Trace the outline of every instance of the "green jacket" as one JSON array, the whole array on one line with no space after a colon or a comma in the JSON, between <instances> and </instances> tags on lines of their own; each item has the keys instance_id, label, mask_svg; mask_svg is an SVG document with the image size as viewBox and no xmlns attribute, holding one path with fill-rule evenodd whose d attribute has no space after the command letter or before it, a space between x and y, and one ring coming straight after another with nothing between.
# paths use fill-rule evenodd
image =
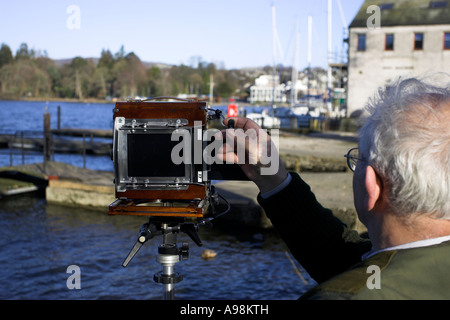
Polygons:
<instances>
[{"instance_id":1,"label":"green jacket","mask_svg":"<svg viewBox=\"0 0 450 320\"><path fill-rule=\"evenodd\" d=\"M450 242L426 247L381 252L361 262L361 256L370 250L372 245L369 239L362 238L333 215L331 211L322 207L317 201L309 186L295 173L291 173L292 181L285 189L267 199L258 197L258 201L287 245L294 256L313 278L318 282L318 286L303 295L302 299L450 299L450 278L447 273L450 268Z\"/></svg>"}]
</instances>

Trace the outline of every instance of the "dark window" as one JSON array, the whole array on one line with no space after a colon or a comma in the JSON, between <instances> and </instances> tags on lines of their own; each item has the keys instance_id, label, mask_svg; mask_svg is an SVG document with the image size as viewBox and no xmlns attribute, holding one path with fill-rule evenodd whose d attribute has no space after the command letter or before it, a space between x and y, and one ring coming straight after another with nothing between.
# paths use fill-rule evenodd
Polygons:
<instances>
[{"instance_id":1,"label":"dark window","mask_svg":"<svg viewBox=\"0 0 450 320\"><path fill-rule=\"evenodd\" d=\"M414 50L421 50L423 49L424 35L423 33L415 33L414 42Z\"/></svg>"},{"instance_id":2,"label":"dark window","mask_svg":"<svg viewBox=\"0 0 450 320\"><path fill-rule=\"evenodd\" d=\"M358 36L357 41L358 39L357 46L357 51L365 51L366 49L366 34L358 34Z\"/></svg>"},{"instance_id":3,"label":"dark window","mask_svg":"<svg viewBox=\"0 0 450 320\"><path fill-rule=\"evenodd\" d=\"M394 4L392 3L387 3L385 4L380 4L379 6L381 11L382 10L389 10L393 8Z\"/></svg>"},{"instance_id":4,"label":"dark window","mask_svg":"<svg viewBox=\"0 0 450 320\"><path fill-rule=\"evenodd\" d=\"M447 5L447 1L431 1L430 4L430 8L445 8Z\"/></svg>"},{"instance_id":5,"label":"dark window","mask_svg":"<svg viewBox=\"0 0 450 320\"><path fill-rule=\"evenodd\" d=\"M394 34L386 34L385 45L385 49L386 51L390 51L394 50Z\"/></svg>"},{"instance_id":6,"label":"dark window","mask_svg":"<svg viewBox=\"0 0 450 320\"><path fill-rule=\"evenodd\" d=\"M445 34L444 32L444 49L450 49L450 32L446 32Z\"/></svg>"},{"instance_id":7,"label":"dark window","mask_svg":"<svg viewBox=\"0 0 450 320\"><path fill-rule=\"evenodd\" d=\"M171 140L171 134L161 134L127 134L127 141L128 163L128 177L181 177L185 176L185 165L183 164L175 165L171 157L172 149L180 142Z\"/></svg>"}]
</instances>

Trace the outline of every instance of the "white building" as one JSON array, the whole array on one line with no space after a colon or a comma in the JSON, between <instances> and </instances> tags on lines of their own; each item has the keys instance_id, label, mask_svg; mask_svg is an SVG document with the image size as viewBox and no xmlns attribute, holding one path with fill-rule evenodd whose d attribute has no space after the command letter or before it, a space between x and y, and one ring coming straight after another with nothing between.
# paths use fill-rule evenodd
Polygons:
<instances>
[{"instance_id":1,"label":"white building","mask_svg":"<svg viewBox=\"0 0 450 320\"><path fill-rule=\"evenodd\" d=\"M286 88L285 84L280 84L279 76L267 75L260 75L255 81L255 85L250 87L250 97L249 99L250 103L263 102L272 102L279 103L287 101L286 92ZM272 98L275 93L274 99Z\"/></svg>"},{"instance_id":2,"label":"white building","mask_svg":"<svg viewBox=\"0 0 450 320\"><path fill-rule=\"evenodd\" d=\"M348 117L357 111L363 109L369 98L373 96L378 87L386 85L399 76L422 76L435 72L450 72L450 0L444 1L416 0L366 0L349 27L348 93ZM367 8L371 5L375 5L375 7ZM379 15L377 20L377 10Z\"/></svg>"}]
</instances>

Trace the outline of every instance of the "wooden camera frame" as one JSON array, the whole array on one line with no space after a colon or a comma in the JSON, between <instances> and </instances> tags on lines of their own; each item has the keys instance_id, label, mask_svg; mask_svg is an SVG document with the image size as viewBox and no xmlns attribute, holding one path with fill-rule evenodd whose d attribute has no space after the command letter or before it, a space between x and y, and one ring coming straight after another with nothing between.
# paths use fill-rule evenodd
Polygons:
<instances>
[{"instance_id":1,"label":"wooden camera frame","mask_svg":"<svg viewBox=\"0 0 450 320\"><path fill-rule=\"evenodd\" d=\"M202 218L208 210L211 186L207 178L207 168L204 162L200 163L184 163L176 165L169 158L173 145L180 142L171 140L172 132L181 129L191 134L192 143L204 143L201 136L207 125L207 103L202 101L182 100L170 101L153 101L153 100L117 102L113 111L114 127L114 137L112 158L114 163L115 181L115 195L117 199L109 207L109 215L135 215L169 217Z\"/></svg>"}]
</instances>

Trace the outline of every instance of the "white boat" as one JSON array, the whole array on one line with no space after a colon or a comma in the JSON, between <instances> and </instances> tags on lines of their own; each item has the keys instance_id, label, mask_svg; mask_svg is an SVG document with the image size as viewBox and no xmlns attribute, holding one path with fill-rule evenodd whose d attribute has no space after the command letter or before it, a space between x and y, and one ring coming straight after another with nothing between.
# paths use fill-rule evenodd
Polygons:
<instances>
[{"instance_id":1,"label":"white boat","mask_svg":"<svg viewBox=\"0 0 450 320\"><path fill-rule=\"evenodd\" d=\"M297 105L293 107L292 110L295 115L306 115L308 114L310 110L309 110L308 106L304 105Z\"/></svg>"},{"instance_id":2,"label":"white boat","mask_svg":"<svg viewBox=\"0 0 450 320\"><path fill-rule=\"evenodd\" d=\"M245 116L258 124L260 126L266 128L279 128L280 126L280 120L279 118L270 116L266 110L261 113L250 113Z\"/></svg>"}]
</instances>

